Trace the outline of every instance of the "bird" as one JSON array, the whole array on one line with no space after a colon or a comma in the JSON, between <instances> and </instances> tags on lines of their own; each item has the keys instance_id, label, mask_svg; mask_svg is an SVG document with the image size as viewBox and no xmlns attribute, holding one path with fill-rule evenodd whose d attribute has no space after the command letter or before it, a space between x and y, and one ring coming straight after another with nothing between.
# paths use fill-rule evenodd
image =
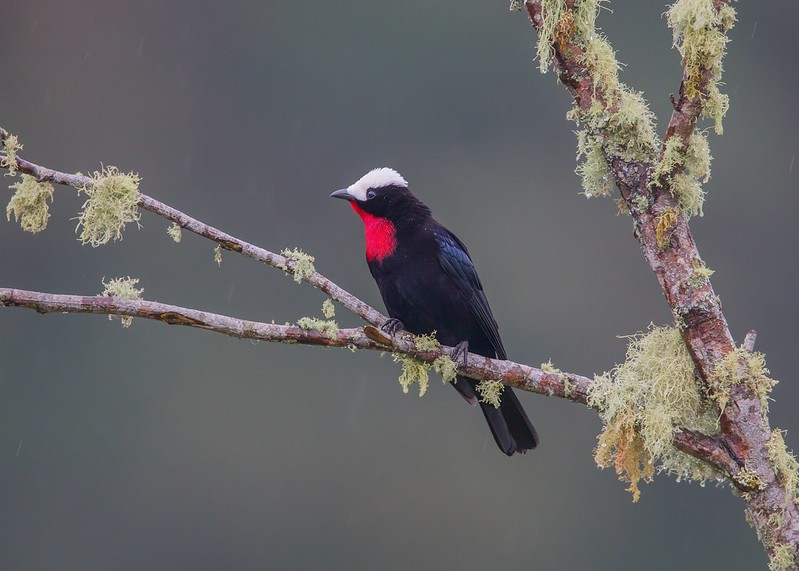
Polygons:
<instances>
[{"instance_id":1,"label":"bird","mask_svg":"<svg viewBox=\"0 0 799 571\"><path fill-rule=\"evenodd\" d=\"M407 181L394 169L383 167L371 170L350 186L334 191L330 196L348 201L363 222L367 263L391 319L382 327L391 334L401 329L416 335L434 334L441 344L457 347L456 355L463 359L468 351L491 358L506 359L507 355L482 285L466 247L460 239L433 218L430 209L410 191ZM478 382L467 377L457 376L453 386L470 405L480 407L499 449L508 456L533 449L539 444L537 433L511 388L506 386L501 394L499 407L481 400L476 389Z\"/></svg>"}]
</instances>

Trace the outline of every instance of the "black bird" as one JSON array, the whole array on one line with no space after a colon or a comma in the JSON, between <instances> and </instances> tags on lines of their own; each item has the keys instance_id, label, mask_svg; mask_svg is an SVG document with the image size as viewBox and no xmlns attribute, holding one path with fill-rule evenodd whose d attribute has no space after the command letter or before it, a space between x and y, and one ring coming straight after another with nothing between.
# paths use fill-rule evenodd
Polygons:
<instances>
[{"instance_id":1,"label":"black bird","mask_svg":"<svg viewBox=\"0 0 799 571\"><path fill-rule=\"evenodd\" d=\"M370 271L377 284L394 328L401 327L414 334L428 334L435 331L439 342L488 357L506 359L506 353L481 283L465 245L452 233L432 218L430 210L409 191L407 181L397 172L389 168L379 168L371 171L347 188L335 191L330 196L347 200L363 221L366 241L366 257ZM534 449L538 443L537 434L512 390L508 387L502 392L500 407L478 401L475 380L459 376L453 386L473 406L479 404L499 448L507 455Z\"/></svg>"}]
</instances>

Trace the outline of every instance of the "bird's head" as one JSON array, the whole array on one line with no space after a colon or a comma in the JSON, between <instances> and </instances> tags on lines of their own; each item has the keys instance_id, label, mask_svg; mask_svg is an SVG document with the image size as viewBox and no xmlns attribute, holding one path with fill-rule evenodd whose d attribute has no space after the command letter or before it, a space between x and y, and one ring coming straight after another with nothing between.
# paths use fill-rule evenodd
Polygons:
<instances>
[{"instance_id":1,"label":"bird's head","mask_svg":"<svg viewBox=\"0 0 799 571\"><path fill-rule=\"evenodd\" d=\"M408 189L408 183L398 172L390 168L384 167L371 170L357 181L348 187L334 192L329 196L349 201L354 210L363 218L363 213L387 219L395 219L403 214L405 203L417 202Z\"/></svg>"},{"instance_id":2,"label":"bird's head","mask_svg":"<svg viewBox=\"0 0 799 571\"><path fill-rule=\"evenodd\" d=\"M384 167L371 170L349 187L335 191L329 196L347 200L363 221L366 234L367 260L381 260L392 253L396 244L396 227L425 219L431 212L409 191L407 181L396 171L390 168Z\"/></svg>"}]
</instances>

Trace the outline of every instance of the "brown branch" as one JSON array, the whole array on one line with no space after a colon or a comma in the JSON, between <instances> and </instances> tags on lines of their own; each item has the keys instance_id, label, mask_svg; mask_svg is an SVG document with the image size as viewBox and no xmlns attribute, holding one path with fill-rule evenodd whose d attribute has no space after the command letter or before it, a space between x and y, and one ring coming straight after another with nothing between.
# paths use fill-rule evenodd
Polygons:
<instances>
[{"instance_id":1,"label":"brown branch","mask_svg":"<svg viewBox=\"0 0 799 571\"><path fill-rule=\"evenodd\" d=\"M679 212L677 200L671 195L670 180L663 180L661 186L649 184L658 157L637 160L605 155L609 170L634 220L634 234L650 267L654 271L699 373L712 395L716 390L713 374L716 365L736 348L719 301L709 280L698 283L691 280L695 268L704 266L686 219L681 213L671 225L668 245L658 240L658 226L665 211ZM768 456L768 443L771 433L766 413L748 378L731 387L728 404L720 415L721 434L715 439L684 433L675 442L679 449L722 469L741 490L746 487L738 475L742 472L758 485L744 493L748 515L769 555L774 557L776 545L791 546L795 563L799 558L799 511L793 500L794 490L786 491L774 463ZM579 109L587 112L595 102L612 112L621 92L605 93L580 56L585 52L572 26L564 25L558 29L552 44L552 64L561 82L567 87ZM710 69L702 67L690 96L685 88L687 72L683 72L683 80L666 135L666 140L676 136L687 142L701 113L711 77ZM526 0L525 6L533 25L540 35L547 15L541 0ZM578 0L563 0L564 11L574 10ZM718 12L729 0L714 0L714 7ZM600 136L611 138L614 134L600 126ZM752 337L746 346L754 345Z\"/></svg>"},{"instance_id":2,"label":"brown branch","mask_svg":"<svg viewBox=\"0 0 799 571\"><path fill-rule=\"evenodd\" d=\"M213 241L228 250L236 252L281 270L293 273L296 265L294 260L249 243L189 216L178 210L143 193L138 194L138 204L141 208L175 223L189 231ZM372 325L380 326L388 319L378 311L345 290L318 272L303 279ZM31 162L16 156L16 171L35 177L39 182L47 181L79 189L92 185L93 179L87 176L60 172Z\"/></svg>"},{"instance_id":3,"label":"brown branch","mask_svg":"<svg viewBox=\"0 0 799 571\"><path fill-rule=\"evenodd\" d=\"M0 306L29 308L41 313L84 313L127 316L156 320L168 324L198 328L234 337L282 343L388 351L409 355L430 365L440 357L453 355L454 348L442 346L434 350L421 350L411 336L396 336L391 338L369 326L362 328L340 329L333 335L293 325L281 325L245 320L209 312L145 300L129 300L106 296L82 296L45 293L0 287ZM586 406L592 379L571 373L546 371L515 362L493 359L469 353L465 363L458 366L458 373L478 380L498 380L517 389L566 399Z\"/></svg>"}]
</instances>

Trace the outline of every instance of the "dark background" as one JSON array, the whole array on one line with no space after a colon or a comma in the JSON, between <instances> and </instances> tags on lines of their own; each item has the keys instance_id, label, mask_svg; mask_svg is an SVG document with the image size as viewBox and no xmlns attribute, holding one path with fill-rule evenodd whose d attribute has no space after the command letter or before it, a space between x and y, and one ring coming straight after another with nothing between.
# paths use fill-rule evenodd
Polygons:
<instances>
[{"instance_id":1,"label":"dark background","mask_svg":"<svg viewBox=\"0 0 799 571\"><path fill-rule=\"evenodd\" d=\"M470 245L511 357L534 365L547 360L582 375L603 372L625 357L624 335L672 321L658 286L631 235L631 225L609 199L585 200L579 193L568 93L533 62L535 35L524 14L507 12L507 1L483 2L118 2L5 0L0 21L2 126L21 136L27 158L56 169L88 172L110 164L142 174L142 191L217 227L273 250L298 246L316 255L318 270L377 307L383 307L364 262L361 224L347 206L326 196L376 166L395 166L440 219ZM436 382L424 399L400 393L397 366L376 354L254 343L138 319L127 331L102 316L48 315L10 308L0 312L0 569L514 569L765 569L765 555L744 519L743 503L728 491L657 477L635 505L611 470L598 471L591 456L600 424L594 412L557 399L521 395L542 437L542 447L527 456L507 458L496 450L480 414ZM742 2L723 76L732 99L723 137L710 136L714 162L705 214L691 224L737 340L754 327L775 379L772 424L789 429L788 447L797 446L796 214L799 167L796 1ZM212 244L187 233L179 246L166 237L167 223L145 211L141 231L129 227L123 241L94 250L75 241L74 219L83 199L60 187L47 231L33 237L9 222L0 224L2 286L66 293L98 294L102 277L136 276L150 299L260 320L284 322L320 313L322 294L229 252L217 269ZM625 66L621 79L646 93L664 131L681 68L662 15L664 3L617 1L599 19ZM340 309L342 326L358 322Z\"/></svg>"}]
</instances>

